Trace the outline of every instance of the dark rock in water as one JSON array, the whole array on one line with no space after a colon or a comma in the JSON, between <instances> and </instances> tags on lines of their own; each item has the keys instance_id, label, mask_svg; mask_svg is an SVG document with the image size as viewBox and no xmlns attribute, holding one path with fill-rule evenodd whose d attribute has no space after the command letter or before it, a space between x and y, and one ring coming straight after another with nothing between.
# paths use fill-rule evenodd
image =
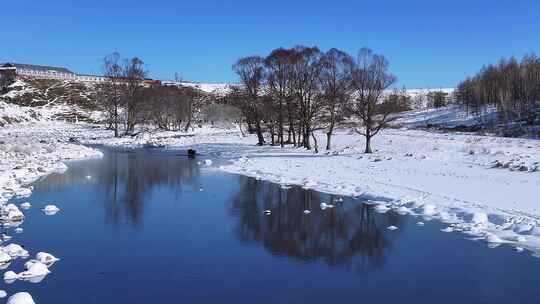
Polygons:
<instances>
[{"instance_id":1,"label":"dark rock in water","mask_svg":"<svg viewBox=\"0 0 540 304\"><path fill-rule=\"evenodd\" d=\"M192 149L188 149L187 152L188 156L192 158L196 156L196 150Z\"/></svg>"}]
</instances>

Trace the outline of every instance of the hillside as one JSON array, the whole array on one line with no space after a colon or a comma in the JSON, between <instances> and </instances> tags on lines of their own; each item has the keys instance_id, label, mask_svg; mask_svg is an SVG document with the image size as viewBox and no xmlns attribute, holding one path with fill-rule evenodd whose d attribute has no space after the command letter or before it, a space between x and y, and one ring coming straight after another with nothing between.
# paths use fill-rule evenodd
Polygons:
<instances>
[{"instance_id":1,"label":"hillside","mask_svg":"<svg viewBox=\"0 0 540 304\"><path fill-rule=\"evenodd\" d=\"M19 106L33 108L36 113L39 112L45 119L58 119L70 121L95 121L98 108L97 104L98 92L95 85L88 83L50 79L39 79L20 77L17 81L10 85L7 93L0 95L0 99L5 103L9 103Z\"/></svg>"}]
</instances>

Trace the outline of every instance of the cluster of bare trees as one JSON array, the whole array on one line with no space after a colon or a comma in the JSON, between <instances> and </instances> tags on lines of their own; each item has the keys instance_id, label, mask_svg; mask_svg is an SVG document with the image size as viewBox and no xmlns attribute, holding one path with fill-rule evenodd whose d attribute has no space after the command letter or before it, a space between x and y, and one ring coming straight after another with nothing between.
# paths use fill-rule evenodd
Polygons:
<instances>
[{"instance_id":1,"label":"cluster of bare trees","mask_svg":"<svg viewBox=\"0 0 540 304\"><path fill-rule=\"evenodd\" d=\"M332 136L336 126L348 119L356 123L355 130L366 138L366 153L371 153L370 140L394 118L391 114L397 110L396 103L404 100L383 98L383 92L397 80L389 71L388 61L382 56L366 48L361 49L356 58L336 48L323 53L316 47L297 46L289 49L280 48L273 50L267 57L253 56L241 58L232 67L239 77L242 85L232 88L228 96L228 102L240 108L250 131L257 133L259 146L265 143L264 133L268 133L272 145L277 144L283 146L288 144L318 151L318 143L314 131L326 132L327 138L326 149L330 149Z\"/></svg>"},{"instance_id":2,"label":"cluster of bare trees","mask_svg":"<svg viewBox=\"0 0 540 304\"><path fill-rule=\"evenodd\" d=\"M191 125L195 104L200 93L195 89L187 87L152 85L144 85L144 81L148 73L142 60L136 57L129 59L122 60L118 52L104 57L103 69L108 81L99 86L101 104L106 111L109 127L114 130L116 136L120 136L120 130L122 126L125 134L134 133L136 124L151 125L167 130L182 130L187 131Z\"/></svg>"},{"instance_id":3,"label":"cluster of bare trees","mask_svg":"<svg viewBox=\"0 0 540 304\"><path fill-rule=\"evenodd\" d=\"M456 93L456 100L471 112L477 114L490 107L496 107L500 112L503 120L508 121L524 121L528 124L534 124L537 118L540 106L540 59L534 55L527 55L519 62L514 58L507 60L503 59L496 65L490 65L485 67L473 77L467 79L459 84Z\"/></svg>"}]
</instances>

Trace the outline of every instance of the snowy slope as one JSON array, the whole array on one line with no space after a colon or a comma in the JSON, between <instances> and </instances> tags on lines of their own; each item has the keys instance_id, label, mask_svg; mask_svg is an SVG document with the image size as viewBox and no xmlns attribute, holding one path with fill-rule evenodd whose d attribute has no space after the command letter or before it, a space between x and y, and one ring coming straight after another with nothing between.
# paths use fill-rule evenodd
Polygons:
<instances>
[{"instance_id":1,"label":"snowy slope","mask_svg":"<svg viewBox=\"0 0 540 304\"><path fill-rule=\"evenodd\" d=\"M478 125L488 120L493 119L496 115L496 111L490 111L478 116L467 113L464 109L456 105L445 106L447 107L435 108L431 108L408 111L399 114L399 119L393 123L396 125L411 128L431 126L435 126L451 128L459 126L471 126Z\"/></svg>"},{"instance_id":2,"label":"snowy slope","mask_svg":"<svg viewBox=\"0 0 540 304\"><path fill-rule=\"evenodd\" d=\"M0 127L15 123L37 121L41 117L40 113L34 109L29 107L23 107L8 103L0 99Z\"/></svg>"}]
</instances>

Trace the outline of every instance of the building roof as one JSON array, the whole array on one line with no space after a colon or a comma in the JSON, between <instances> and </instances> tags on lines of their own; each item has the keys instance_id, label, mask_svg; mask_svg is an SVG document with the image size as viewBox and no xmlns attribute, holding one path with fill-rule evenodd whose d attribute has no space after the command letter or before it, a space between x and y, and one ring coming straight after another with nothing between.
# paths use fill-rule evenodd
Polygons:
<instances>
[{"instance_id":1,"label":"building roof","mask_svg":"<svg viewBox=\"0 0 540 304\"><path fill-rule=\"evenodd\" d=\"M61 67L44 66L40 65L25 64L13 63L6 63L1 65L1 67L14 67L18 69L27 69L31 70L48 71L54 71L59 73L63 73L74 74L73 72L65 68Z\"/></svg>"}]
</instances>

